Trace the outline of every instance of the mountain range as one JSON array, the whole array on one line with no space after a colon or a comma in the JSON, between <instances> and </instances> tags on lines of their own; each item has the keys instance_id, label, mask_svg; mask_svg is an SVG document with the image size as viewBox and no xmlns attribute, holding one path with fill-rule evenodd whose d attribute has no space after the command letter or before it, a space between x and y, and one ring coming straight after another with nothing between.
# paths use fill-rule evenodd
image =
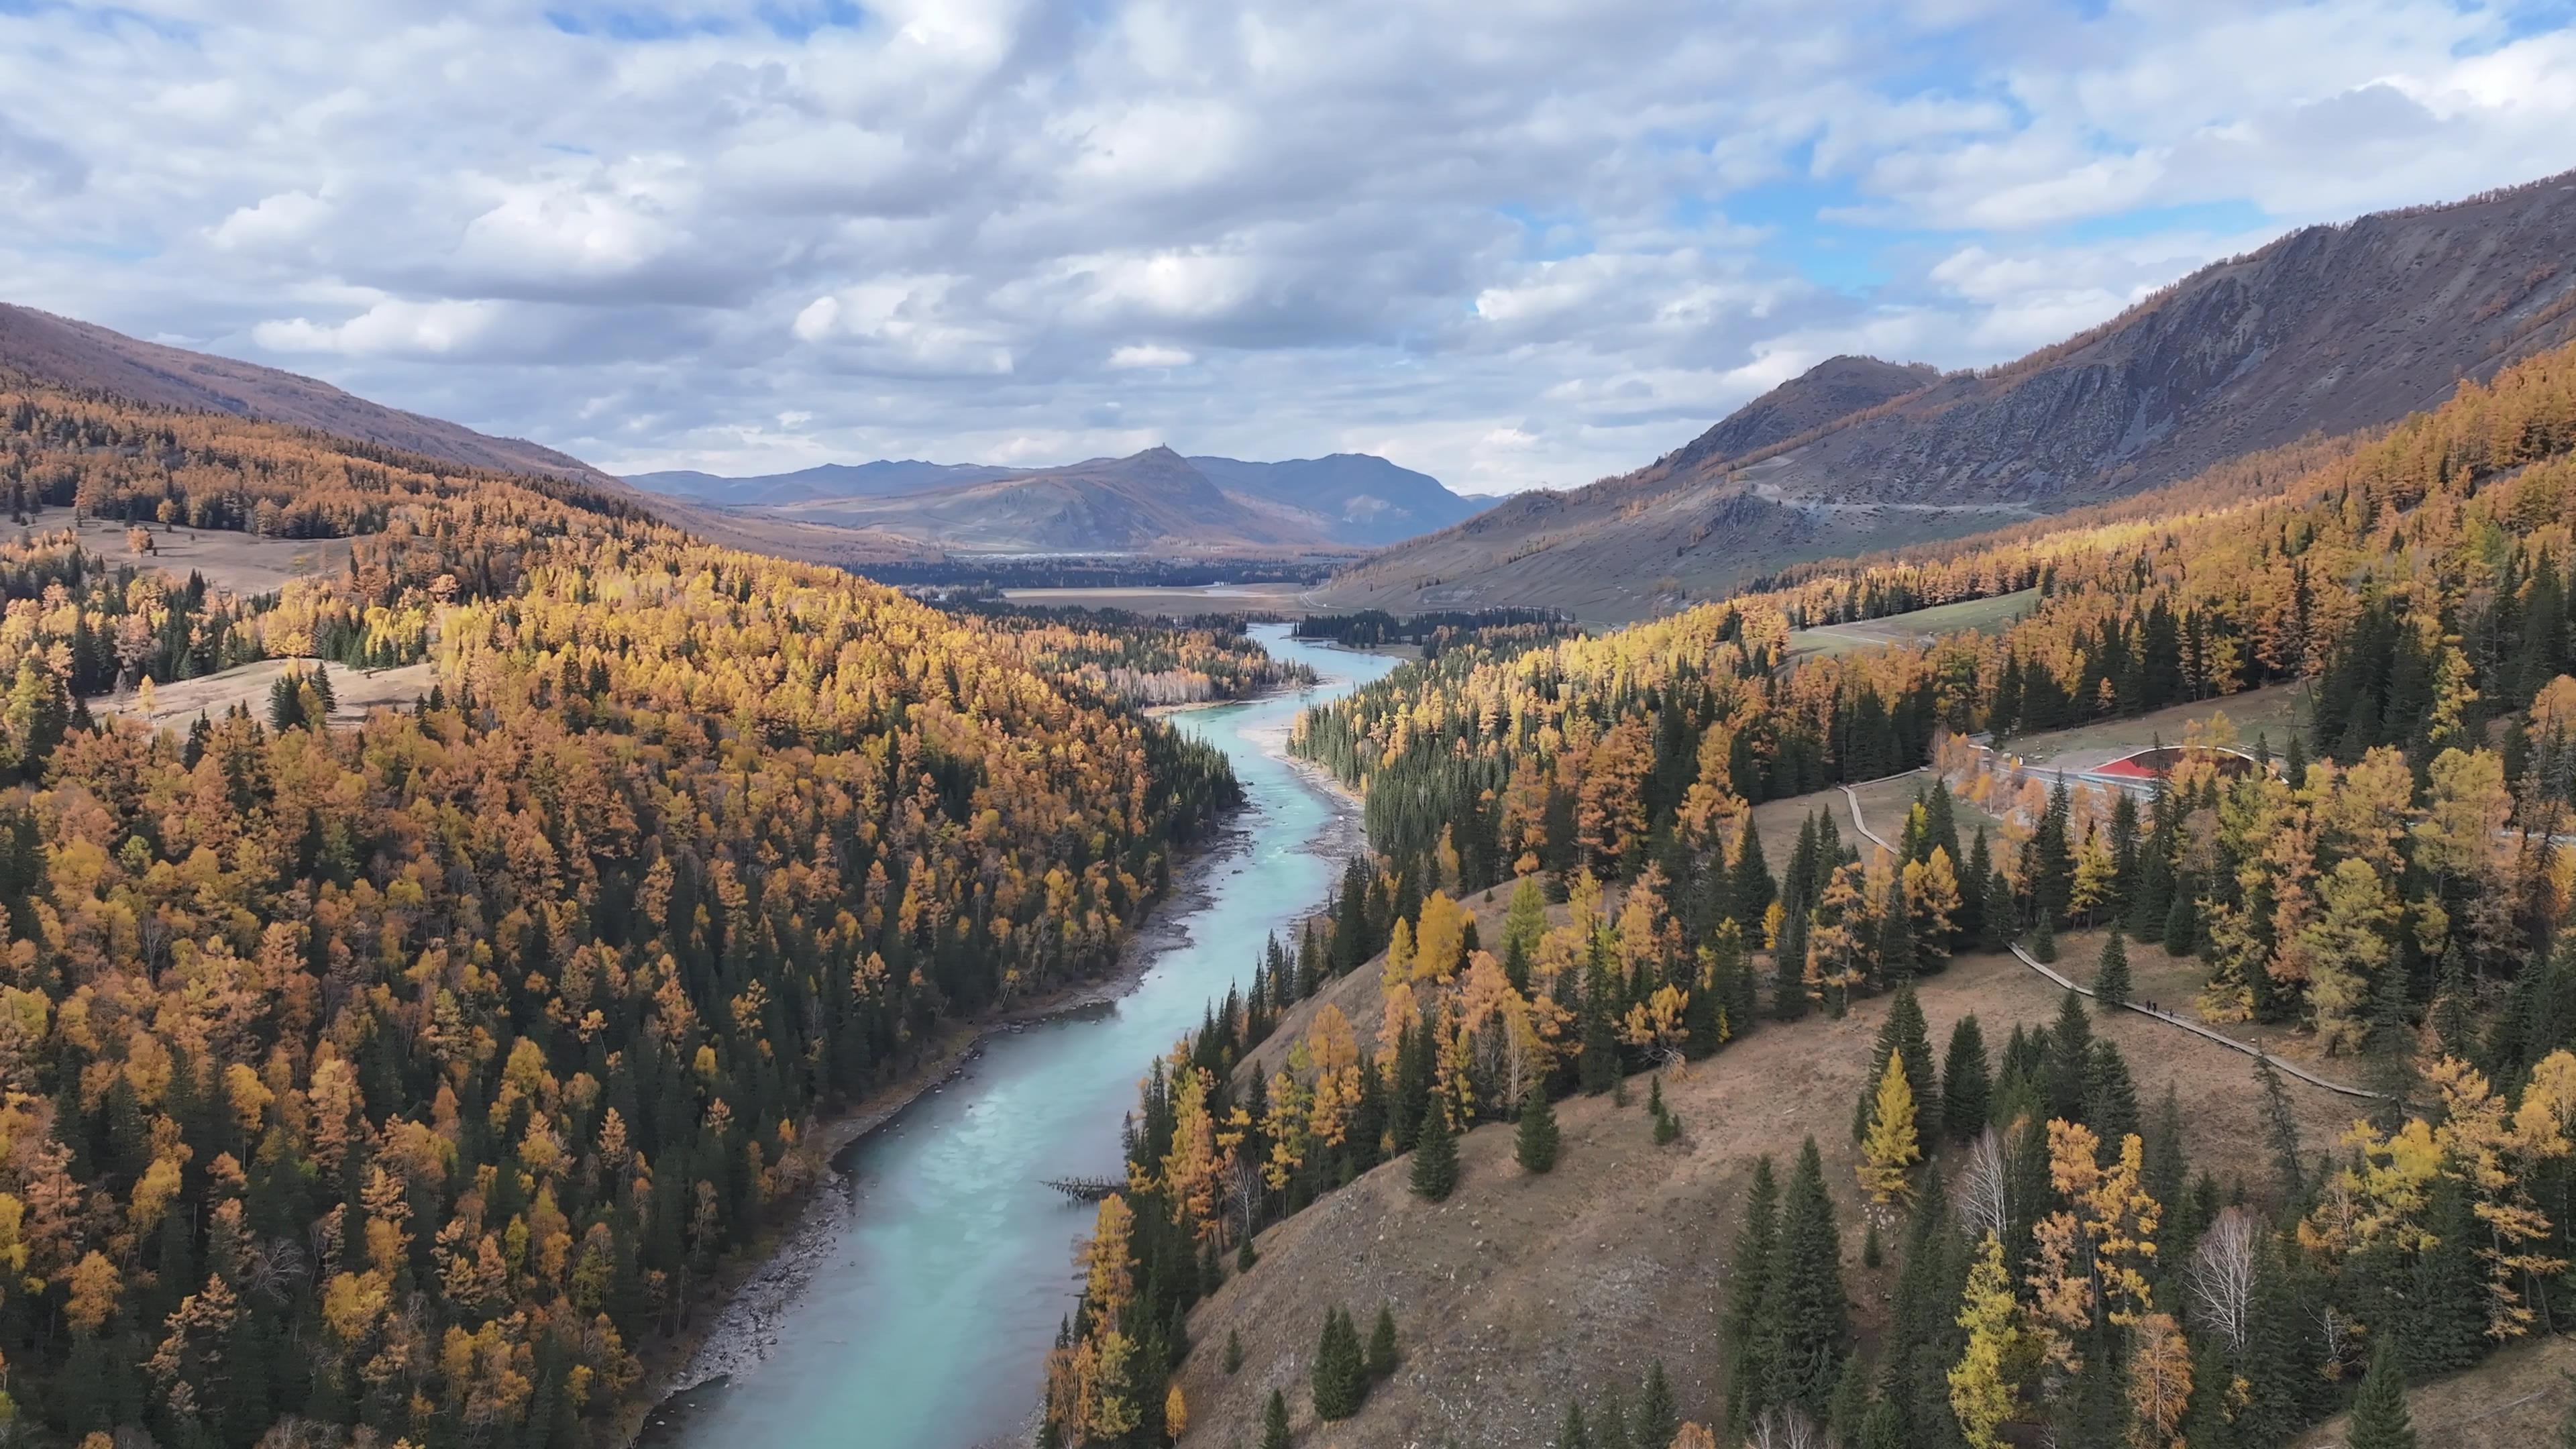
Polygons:
<instances>
[{"instance_id":1,"label":"mountain range","mask_svg":"<svg viewBox=\"0 0 2576 1449\"><path fill-rule=\"evenodd\" d=\"M730 478L686 470L629 475L626 481L642 490L752 517L858 527L948 550L1014 553L1348 549L1380 546L1463 521L1482 505L1454 494L1432 477L1362 453L1268 463L1181 454L1159 446L1125 458L1099 458L1051 469L883 460L854 465L831 464L773 475Z\"/></svg>"},{"instance_id":2,"label":"mountain range","mask_svg":"<svg viewBox=\"0 0 2576 1449\"><path fill-rule=\"evenodd\" d=\"M2250 254L2208 266L2097 327L1994 370L1940 374L1865 358L1837 357L1781 385L1652 465L1575 490L1525 492L1457 526L1400 544L1346 570L1319 592L1331 604L1401 610L1501 604L1555 605L1602 622L1638 618L1719 593L1787 563L1965 534L2174 482L2235 457L2303 438L2377 427L2441 401L2457 384L2576 337L2576 173L2451 203L2297 230Z\"/></svg>"}]
</instances>

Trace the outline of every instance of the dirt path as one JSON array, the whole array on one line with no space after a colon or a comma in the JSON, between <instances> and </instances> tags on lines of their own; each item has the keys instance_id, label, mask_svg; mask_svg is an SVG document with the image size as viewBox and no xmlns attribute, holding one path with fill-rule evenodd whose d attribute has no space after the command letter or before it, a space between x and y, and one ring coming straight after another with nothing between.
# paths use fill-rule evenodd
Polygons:
<instances>
[{"instance_id":1,"label":"dirt path","mask_svg":"<svg viewBox=\"0 0 2576 1449\"><path fill-rule=\"evenodd\" d=\"M2346 1096L2377 1102L2387 1100L2387 1095L2336 1082L2198 1023L2132 1002L2121 1002L2121 1008L2193 1034L2259 1060L2267 1060L2279 1070L2306 1083ZM2091 988L2080 985L2029 954L2018 942L2008 943L2009 952L2029 968L2062 987L2091 999L2097 995ZM1839 785L1848 801L1855 831L1892 854L1896 848L1871 831L1862 816L1858 796L1851 785Z\"/></svg>"}]
</instances>

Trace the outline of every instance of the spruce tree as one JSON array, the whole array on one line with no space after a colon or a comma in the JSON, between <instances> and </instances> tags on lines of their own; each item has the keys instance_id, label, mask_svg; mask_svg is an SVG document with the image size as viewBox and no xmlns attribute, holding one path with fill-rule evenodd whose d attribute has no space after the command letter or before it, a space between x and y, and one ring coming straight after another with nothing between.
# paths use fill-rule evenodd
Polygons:
<instances>
[{"instance_id":1,"label":"spruce tree","mask_svg":"<svg viewBox=\"0 0 2576 1449\"><path fill-rule=\"evenodd\" d=\"M2405 1387L2394 1346L2383 1338L2373 1354L2351 1411L2347 1438L2350 1449L2416 1449L2417 1441L2405 1399Z\"/></svg>"},{"instance_id":2,"label":"spruce tree","mask_svg":"<svg viewBox=\"0 0 2576 1449\"><path fill-rule=\"evenodd\" d=\"M1980 825L1964 866L1957 874L1960 898L1959 907L1953 919L1953 939L1960 944L1975 942L1985 949L1993 949L1987 942L1987 881L1993 869L1985 828Z\"/></svg>"},{"instance_id":3,"label":"spruce tree","mask_svg":"<svg viewBox=\"0 0 2576 1449\"><path fill-rule=\"evenodd\" d=\"M1368 1386L1356 1331L1346 1311L1338 1306L1328 1309L1311 1372L1313 1404L1319 1419L1329 1422L1347 1418L1357 1412Z\"/></svg>"},{"instance_id":4,"label":"spruce tree","mask_svg":"<svg viewBox=\"0 0 2576 1449\"><path fill-rule=\"evenodd\" d=\"M1668 1449L1679 1430L1679 1416L1661 1359L1650 1362L1635 1420L1635 1438L1642 1449Z\"/></svg>"},{"instance_id":5,"label":"spruce tree","mask_svg":"<svg viewBox=\"0 0 2576 1449\"><path fill-rule=\"evenodd\" d=\"M2097 1134L2104 1164L2117 1160L2124 1137L2143 1134L2140 1106L2134 1082L2121 1053L2109 1039L2095 1039L2089 1053L2086 1070L2084 1120Z\"/></svg>"},{"instance_id":6,"label":"spruce tree","mask_svg":"<svg viewBox=\"0 0 2576 1449\"><path fill-rule=\"evenodd\" d=\"M2193 901L2186 888L2177 888L2163 922L2161 945L2168 955L2178 957L2189 956L2195 948L2198 929L2197 915Z\"/></svg>"},{"instance_id":7,"label":"spruce tree","mask_svg":"<svg viewBox=\"0 0 2576 1449\"><path fill-rule=\"evenodd\" d=\"M1525 1097L1516 1132L1515 1155L1517 1163L1527 1172L1541 1174L1551 1171L1556 1162L1560 1144L1560 1135L1545 1085L1543 1081L1533 1083Z\"/></svg>"},{"instance_id":8,"label":"spruce tree","mask_svg":"<svg viewBox=\"0 0 2576 1449\"><path fill-rule=\"evenodd\" d=\"M1292 1449L1288 1413L1283 1392L1275 1387L1265 1402L1263 1411L1261 1449Z\"/></svg>"},{"instance_id":9,"label":"spruce tree","mask_svg":"<svg viewBox=\"0 0 2576 1449\"><path fill-rule=\"evenodd\" d=\"M1615 1387L1609 1391L1597 1412L1593 1429L1593 1439L1596 1449L1638 1449L1630 1435L1629 1421Z\"/></svg>"},{"instance_id":10,"label":"spruce tree","mask_svg":"<svg viewBox=\"0 0 2576 1449\"><path fill-rule=\"evenodd\" d=\"M1396 1329L1389 1304L1382 1302L1366 1348L1365 1367L1368 1378L1373 1381L1383 1381L1395 1371L1397 1357Z\"/></svg>"},{"instance_id":11,"label":"spruce tree","mask_svg":"<svg viewBox=\"0 0 2576 1449\"><path fill-rule=\"evenodd\" d=\"M1767 1403L1768 1362L1761 1315L1769 1296L1770 1273L1777 1250L1779 1222L1779 1193L1770 1157L1759 1158L1747 1198L1744 1217L1728 1258L1727 1300L1722 1326L1727 1369L1727 1421L1740 1430L1749 1427Z\"/></svg>"},{"instance_id":12,"label":"spruce tree","mask_svg":"<svg viewBox=\"0 0 2576 1449\"><path fill-rule=\"evenodd\" d=\"M2130 969L2121 928L2114 926L2106 938L2099 960L2094 986L2096 999L2106 1008L2118 1008L2126 1005L2131 995Z\"/></svg>"},{"instance_id":13,"label":"spruce tree","mask_svg":"<svg viewBox=\"0 0 2576 1449\"><path fill-rule=\"evenodd\" d=\"M1762 843L1749 810L1744 817L1733 859L1730 903L1736 923L1746 939L1758 941L1766 911L1777 898L1777 889L1764 856Z\"/></svg>"},{"instance_id":14,"label":"spruce tree","mask_svg":"<svg viewBox=\"0 0 2576 1449\"><path fill-rule=\"evenodd\" d=\"M1967 1142L1984 1129L1990 1115L1992 1090L1991 1071L1980 1025L1974 1013L1955 1022L1942 1070L1942 1127L1953 1140Z\"/></svg>"},{"instance_id":15,"label":"spruce tree","mask_svg":"<svg viewBox=\"0 0 2576 1449\"><path fill-rule=\"evenodd\" d=\"M1807 1139L1784 1199L1767 1287L1761 1334L1768 1378L1764 1395L1770 1404L1796 1406L1815 1418L1824 1417L1839 1378L1848 1334L1849 1311L1840 1268L1839 1233L1816 1142Z\"/></svg>"},{"instance_id":16,"label":"spruce tree","mask_svg":"<svg viewBox=\"0 0 2576 1449\"><path fill-rule=\"evenodd\" d=\"M1897 989L1876 1039L1869 1072L1855 1106L1853 1127L1855 1140L1864 1138L1873 1123L1874 1104L1889 1058L1901 1057L1904 1073L1917 1113L1917 1124L1923 1140L1930 1143L1940 1130L1940 1097L1927 1023L1910 980Z\"/></svg>"},{"instance_id":17,"label":"spruce tree","mask_svg":"<svg viewBox=\"0 0 2576 1449\"><path fill-rule=\"evenodd\" d=\"M2238 1441L2228 1408L2229 1391L2234 1379L2234 1365L2230 1362L2223 1339L2210 1333L2195 1354L2191 1392L2179 1428L2179 1440L2190 1449L2237 1449Z\"/></svg>"},{"instance_id":18,"label":"spruce tree","mask_svg":"<svg viewBox=\"0 0 2576 1449\"><path fill-rule=\"evenodd\" d=\"M2043 1104L2050 1117L2076 1123L2085 1122L2085 1104L2092 1040L2091 1022L2082 998L2071 990L2064 993L2056 1023L2048 1030L2041 1086Z\"/></svg>"},{"instance_id":19,"label":"spruce tree","mask_svg":"<svg viewBox=\"0 0 2576 1449\"><path fill-rule=\"evenodd\" d=\"M1229 1328L1222 1359L1222 1371L1230 1376L1240 1370L1244 1355L1238 1332L1234 1328Z\"/></svg>"},{"instance_id":20,"label":"spruce tree","mask_svg":"<svg viewBox=\"0 0 2576 1449\"><path fill-rule=\"evenodd\" d=\"M1569 1398L1564 1418L1554 1444L1554 1449L1593 1449L1593 1443L1578 1401Z\"/></svg>"},{"instance_id":21,"label":"spruce tree","mask_svg":"<svg viewBox=\"0 0 2576 1449\"><path fill-rule=\"evenodd\" d=\"M2058 955L2052 916L2043 912L2033 928L2029 950L2033 958L2043 964L2054 964Z\"/></svg>"},{"instance_id":22,"label":"spruce tree","mask_svg":"<svg viewBox=\"0 0 2576 1449\"><path fill-rule=\"evenodd\" d=\"M1459 1174L1457 1150L1442 1104L1435 1100L1425 1110L1417 1136L1410 1176L1410 1189L1417 1196L1434 1203L1444 1199L1455 1189Z\"/></svg>"}]
</instances>

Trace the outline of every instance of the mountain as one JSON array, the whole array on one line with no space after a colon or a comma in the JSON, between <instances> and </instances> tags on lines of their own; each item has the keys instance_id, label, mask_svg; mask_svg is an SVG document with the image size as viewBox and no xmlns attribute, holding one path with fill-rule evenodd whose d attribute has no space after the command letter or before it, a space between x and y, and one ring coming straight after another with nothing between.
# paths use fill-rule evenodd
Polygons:
<instances>
[{"instance_id":1,"label":"mountain","mask_svg":"<svg viewBox=\"0 0 2576 1449\"><path fill-rule=\"evenodd\" d=\"M1322 458L1266 463L1197 455L1188 460L1227 493L1284 508L1322 528L1335 542L1373 546L1393 543L1470 518L1483 505L1453 493L1436 479L1372 454L1335 454Z\"/></svg>"},{"instance_id":2,"label":"mountain","mask_svg":"<svg viewBox=\"0 0 2576 1449\"><path fill-rule=\"evenodd\" d=\"M851 497L885 497L942 487L975 483L1009 475L1018 470L986 465L946 465L913 460L880 460L857 465L827 464L788 473L747 477L727 477L686 470L630 475L625 481L648 492L728 507L753 507Z\"/></svg>"},{"instance_id":3,"label":"mountain","mask_svg":"<svg viewBox=\"0 0 2576 1449\"><path fill-rule=\"evenodd\" d=\"M1123 458L1090 460L1058 468L1008 473L978 481L889 496L846 496L775 505L749 514L753 518L863 528L929 549L995 554L1272 553L1329 550L1335 545L1322 527L1277 508L1256 507L1227 494L1187 459L1165 446Z\"/></svg>"},{"instance_id":4,"label":"mountain","mask_svg":"<svg viewBox=\"0 0 2576 1449\"><path fill-rule=\"evenodd\" d=\"M2442 400L2462 377L2490 378L2503 366L2576 336L2576 172L2459 202L2301 229L2248 255L2209 266L2093 329L1997 369L1941 375L1855 358L1835 359L1755 400L1688 445L1636 472L1571 491L1523 494L1458 526L1402 544L1345 572L1321 592L1337 605L1410 608L1543 603L1605 621L1644 617L1725 590L1786 563L1957 535L2175 482L2225 460L2308 436L2376 427Z\"/></svg>"},{"instance_id":5,"label":"mountain","mask_svg":"<svg viewBox=\"0 0 2576 1449\"><path fill-rule=\"evenodd\" d=\"M1477 512L1477 503L1452 493L1435 479L1372 455L1348 454L1280 462L1252 462L1216 456L1181 457L1161 447L1127 459L1097 459L1052 470L885 460L856 465L830 464L782 474L727 478L690 470L629 475L627 482L648 492L734 511L737 517L832 521L885 528L932 545L978 551L1070 552L1101 547L1121 551L1161 541L1191 548L1375 547L1459 522ZM1142 513L1101 508L1102 498L1060 515L1036 499L1065 497L1066 484L1118 490ZM1148 514L1183 530L1168 536L1138 529ZM990 506L995 499L1014 499L993 519L960 505ZM1233 505L1230 509L1203 496L1202 485L1211 485ZM1144 495L1158 485L1178 490L1160 503ZM1140 539L1124 544L1084 543L1082 538ZM1042 484L1036 492L1010 486L1019 484Z\"/></svg>"},{"instance_id":6,"label":"mountain","mask_svg":"<svg viewBox=\"0 0 2576 1449\"><path fill-rule=\"evenodd\" d=\"M139 340L99 326L16 305L0 304L0 368L20 371L64 387L107 392L146 405L225 413L244 418L304 427L467 466L577 478L596 484L612 480L579 459L522 439L492 437L453 423L372 403L317 380L270 368Z\"/></svg>"}]
</instances>

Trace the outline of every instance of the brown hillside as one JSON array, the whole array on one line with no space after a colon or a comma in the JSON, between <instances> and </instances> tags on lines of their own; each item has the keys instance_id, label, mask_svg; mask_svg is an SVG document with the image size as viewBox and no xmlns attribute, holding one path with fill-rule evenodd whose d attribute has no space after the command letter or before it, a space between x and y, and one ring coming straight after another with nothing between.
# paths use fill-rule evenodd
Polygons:
<instances>
[{"instance_id":1,"label":"brown hillside","mask_svg":"<svg viewBox=\"0 0 2576 1449\"><path fill-rule=\"evenodd\" d=\"M1444 1204L1419 1202L1405 1188L1411 1159L1400 1157L1261 1235L1258 1265L1199 1306L1188 1323L1195 1349L1177 1376L1192 1412L1186 1446L1256 1442L1260 1406L1273 1386L1284 1389L1301 1446L1457 1445L1517 1449L1548 1442L1570 1392L1590 1398L1616 1382L1630 1402L1650 1360L1663 1360L1684 1414L1706 1421L1722 1399L1718 1329L1731 1240L1756 1158L1767 1153L1785 1170L1808 1134L1818 1139L1844 1219L1845 1270L1863 1337L1875 1337L1900 1263L1865 1272L1860 1262L1863 1225L1848 1126L1886 1000L1877 999L1839 1020L1765 1026L1664 1087L1686 1135L1669 1148L1652 1145L1642 1081L1631 1082L1631 1107L1579 1096L1559 1107L1564 1150L1555 1172L1532 1178L1515 1167L1509 1126L1482 1126L1461 1139L1462 1187ZM2193 1164L2258 1185L2266 1173L2250 1059L2125 1012L2099 1025L2127 1056L2150 1105L2171 1078L2182 1092ZM1341 1303L1365 1325L1384 1299L1400 1327L1401 1365L1354 1419L1320 1430L1312 1411L1307 1372L1325 1309ZM2058 1008L2061 993L2010 957L1965 957L1920 987L1936 1046L1960 1014L1977 1013L1996 1052L2015 1024L2044 1025ZM2304 1132L2312 1148L2333 1140L2353 1115L2342 1098L2295 1087ZM1374 1026L1378 968L1369 966L1336 983L1330 994L1365 1035ZM1244 1367L1225 1376L1218 1353L1230 1331L1242 1338ZM1273 1038L1263 1054L1273 1066L1312 1005Z\"/></svg>"},{"instance_id":2,"label":"brown hillside","mask_svg":"<svg viewBox=\"0 0 2576 1449\"><path fill-rule=\"evenodd\" d=\"M317 430L472 467L569 477L627 492L624 487L575 457L523 440L488 436L449 422L372 403L317 380L271 368L143 341L91 324L16 305L0 304L0 368L22 371L64 387L105 392L145 405L217 412Z\"/></svg>"},{"instance_id":3,"label":"brown hillside","mask_svg":"<svg viewBox=\"0 0 2576 1449\"><path fill-rule=\"evenodd\" d=\"M1527 494L1464 524L1391 549L1332 582L1325 597L1343 606L1557 605L1603 621L1637 618L1725 590L1781 564L1967 533L2176 481L2232 458L2308 436L2371 428L2440 401L2461 376L2487 378L2506 364L2576 337L2576 173L2460 202L2302 229L2246 256L2208 267L2100 327L1985 374L1957 373L1769 442L1799 380L1750 405L1699 441L1638 472L1568 493Z\"/></svg>"}]
</instances>

